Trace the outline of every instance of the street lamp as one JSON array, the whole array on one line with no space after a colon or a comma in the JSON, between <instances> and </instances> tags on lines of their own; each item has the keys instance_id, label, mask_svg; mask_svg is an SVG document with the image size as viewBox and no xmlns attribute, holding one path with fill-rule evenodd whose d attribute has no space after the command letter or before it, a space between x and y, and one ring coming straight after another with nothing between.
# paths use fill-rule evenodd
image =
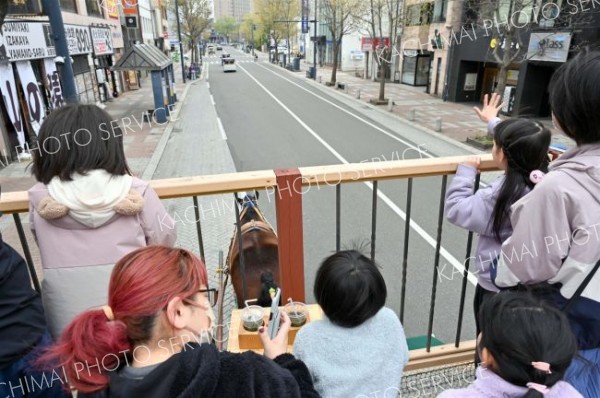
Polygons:
<instances>
[{"instance_id":1,"label":"street lamp","mask_svg":"<svg viewBox=\"0 0 600 398\"><path fill-rule=\"evenodd\" d=\"M185 71L185 65L184 60L183 47L181 37L180 19L179 10L178 4L179 0L175 0L175 10L177 22L178 38L179 42L180 54L180 59L182 71L182 80L184 84L186 82Z\"/></svg>"}]
</instances>

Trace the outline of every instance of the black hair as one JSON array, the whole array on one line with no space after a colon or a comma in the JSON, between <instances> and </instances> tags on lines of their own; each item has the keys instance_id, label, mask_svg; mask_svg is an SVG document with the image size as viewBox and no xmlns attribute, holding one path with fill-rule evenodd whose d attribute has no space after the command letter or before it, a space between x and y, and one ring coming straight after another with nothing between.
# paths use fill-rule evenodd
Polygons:
<instances>
[{"instance_id":1,"label":"black hair","mask_svg":"<svg viewBox=\"0 0 600 398\"><path fill-rule=\"evenodd\" d=\"M577 342L564 313L534 297L531 293L503 292L493 296L485 302L478 315L481 328L481 337L478 344L478 350L486 348L493 357L495 365L492 371L511 384L524 387L531 382L551 387L563 378L565 373L577 351ZM550 366L550 373L533 368L532 362L547 362ZM539 398L543 396L540 392L530 389L523 398Z\"/></svg>"},{"instance_id":2,"label":"black hair","mask_svg":"<svg viewBox=\"0 0 600 398\"><path fill-rule=\"evenodd\" d=\"M385 282L375 263L356 250L344 250L330 256L324 260L317 271L314 289L314 296L328 318L333 323L343 327L351 328L361 324L376 314L385 304L387 296L387 290Z\"/></svg>"},{"instance_id":3,"label":"black hair","mask_svg":"<svg viewBox=\"0 0 600 398\"><path fill-rule=\"evenodd\" d=\"M57 175L62 181L71 181L74 173L83 174L95 169L102 169L113 175L121 175L132 174L127 164L124 151L122 134L117 122L105 111L94 105L75 104L64 106L52 112L44 121L39 131L37 147L33 150L32 173L38 181L47 184Z\"/></svg>"},{"instance_id":4,"label":"black hair","mask_svg":"<svg viewBox=\"0 0 600 398\"><path fill-rule=\"evenodd\" d=\"M600 83L600 51L584 48L573 58L561 66L553 75L549 87L549 99L552 111L562 130L567 136L571 138L579 145L600 142Z\"/></svg>"},{"instance_id":5,"label":"black hair","mask_svg":"<svg viewBox=\"0 0 600 398\"><path fill-rule=\"evenodd\" d=\"M505 178L500 188L490 221L495 238L502 242L506 237L501 235L503 227L510 216L510 207L518 200L527 193L528 189L532 189L534 185L530 178L530 173L535 170L547 172L549 160L548 153L551 137L550 131L539 122L526 119L508 119L499 123L494 130L494 141L498 149L503 151L507 164Z\"/></svg>"}]
</instances>

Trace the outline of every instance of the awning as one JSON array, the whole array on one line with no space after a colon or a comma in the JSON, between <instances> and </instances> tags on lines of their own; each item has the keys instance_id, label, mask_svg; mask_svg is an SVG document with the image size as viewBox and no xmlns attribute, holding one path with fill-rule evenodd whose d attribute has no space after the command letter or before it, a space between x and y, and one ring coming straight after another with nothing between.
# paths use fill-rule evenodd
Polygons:
<instances>
[{"instance_id":1,"label":"awning","mask_svg":"<svg viewBox=\"0 0 600 398\"><path fill-rule=\"evenodd\" d=\"M170 59L155 46L146 44L135 44L126 51L126 52L111 69L114 70L162 70L173 63Z\"/></svg>"}]
</instances>

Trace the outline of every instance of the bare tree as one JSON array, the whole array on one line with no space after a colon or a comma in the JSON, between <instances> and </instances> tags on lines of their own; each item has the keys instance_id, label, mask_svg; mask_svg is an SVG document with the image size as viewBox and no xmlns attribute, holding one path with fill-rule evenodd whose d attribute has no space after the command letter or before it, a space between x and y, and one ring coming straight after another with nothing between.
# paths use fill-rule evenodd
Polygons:
<instances>
[{"instance_id":1,"label":"bare tree","mask_svg":"<svg viewBox=\"0 0 600 398\"><path fill-rule=\"evenodd\" d=\"M357 30L359 26L364 19L367 12L368 3L363 0L324 0L321 10L321 22L326 25L331 35L333 43L333 68L330 80L331 85L336 83L337 70L339 65L340 52L342 40L345 35Z\"/></svg>"},{"instance_id":2,"label":"bare tree","mask_svg":"<svg viewBox=\"0 0 600 398\"><path fill-rule=\"evenodd\" d=\"M300 6L299 1L293 0L256 0L254 5L256 12L256 18L263 32L271 38L276 47L282 38L289 36L289 31L290 21L294 21L299 17L300 11ZM277 47L274 52L275 62L279 61ZM289 49L289 41L288 46Z\"/></svg>"},{"instance_id":3,"label":"bare tree","mask_svg":"<svg viewBox=\"0 0 600 398\"><path fill-rule=\"evenodd\" d=\"M477 29L483 32L490 41L487 58L498 65L497 83L494 91L502 95L506 88L508 77L508 72L514 64L520 63L535 55L528 54L528 46L524 39L531 30L542 30L550 34L587 25L600 10L579 8L572 2L549 0L465 0L463 11L463 28L470 30Z\"/></svg>"},{"instance_id":4,"label":"bare tree","mask_svg":"<svg viewBox=\"0 0 600 398\"><path fill-rule=\"evenodd\" d=\"M378 102L381 103L385 102L385 79L387 72L391 67L392 57L395 48L399 48L400 42L399 30L402 24L403 6L403 0L369 0L370 4L370 13L367 20L371 42L373 46L373 55L379 70L380 86L379 91ZM387 46L385 43L386 36L390 42ZM379 46L375 46L376 38L379 42Z\"/></svg>"},{"instance_id":5,"label":"bare tree","mask_svg":"<svg viewBox=\"0 0 600 398\"><path fill-rule=\"evenodd\" d=\"M211 8L209 0L174 0L178 2L179 13L179 17L181 24L182 32L191 51L191 62L198 63L199 59L198 48L197 44L200 39L203 32L209 27L210 23L209 17L211 13ZM175 1L170 4L171 11L175 14Z\"/></svg>"}]
</instances>

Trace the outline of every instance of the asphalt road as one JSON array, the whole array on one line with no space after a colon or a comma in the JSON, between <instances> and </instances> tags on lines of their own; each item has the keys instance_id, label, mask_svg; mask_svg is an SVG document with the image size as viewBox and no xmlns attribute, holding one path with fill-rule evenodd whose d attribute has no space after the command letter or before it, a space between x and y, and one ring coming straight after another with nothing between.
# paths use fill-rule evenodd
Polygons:
<instances>
[{"instance_id":1,"label":"asphalt road","mask_svg":"<svg viewBox=\"0 0 600 398\"><path fill-rule=\"evenodd\" d=\"M210 90L223 131L238 171L322 165L461 154L461 149L442 141L429 145L427 155L420 154L416 148L435 139L395 119L380 116L379 112L357 102L355 104L334 94L325 93L298 73L294 74L262 61L254 62L250 56L232 48L226 48L237 61L237 73L224 73L218 58L204 58L208 66ZM404 326L408 337L426 335L434 270L434 252L440 202L441 176L414 180L412 203L412 225L410 233ZM381 267L388 287L387 305L398 312L400 308L401 271L404 240L407 181L380 181L377 204L376 260ZM315 272L321 261L335 250L335 189L331 187L314 187L303 195L306 291L307 301L314 302L312 291ZM466 232L443 222L443 254L440 261L433 334L445 343L454 342L462 280L455 266L461 264L465 256ZM341 237L343 248L362 247L368 256L370 249L373 188L371 184L353 183L342 186ZM475 338L472 308L473 283L468 283L462 339ZM259 203L269 220L275 225L275 208L272 194L262 191ZM195 117L189 105L182 113L184 119Z\"/></svg>"}]
</instances>

